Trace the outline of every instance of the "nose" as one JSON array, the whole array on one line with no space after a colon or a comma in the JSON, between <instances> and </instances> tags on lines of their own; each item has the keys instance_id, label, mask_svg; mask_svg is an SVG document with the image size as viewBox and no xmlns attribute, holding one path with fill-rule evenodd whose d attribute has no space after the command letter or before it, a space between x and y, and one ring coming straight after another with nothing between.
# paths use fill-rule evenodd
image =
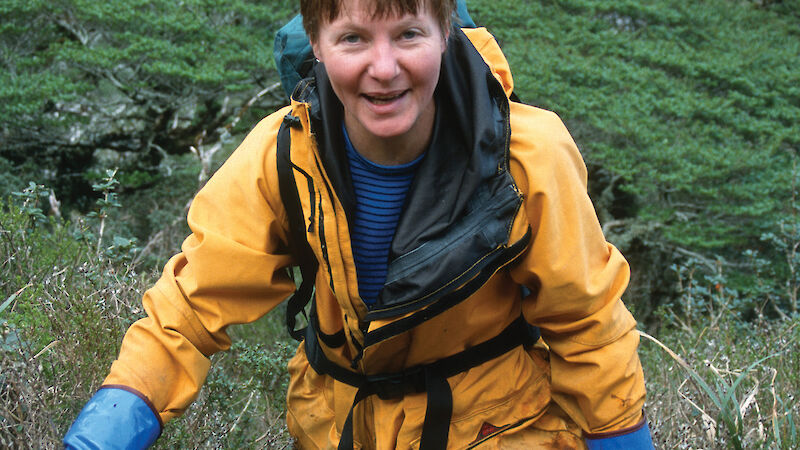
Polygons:
<instances>
[{"instance_id":1,"label":"nose","mask_svg":"<svg viewBox=\"0 0 800 450\"><path fill-rule=\"evenodd\" d=\"M383 82L393 80L400 72L397 50L389 41L381 39L374 42L371 54L371 59L368 70L368 74L375 79Z\"/></svg>"}]
</instances>

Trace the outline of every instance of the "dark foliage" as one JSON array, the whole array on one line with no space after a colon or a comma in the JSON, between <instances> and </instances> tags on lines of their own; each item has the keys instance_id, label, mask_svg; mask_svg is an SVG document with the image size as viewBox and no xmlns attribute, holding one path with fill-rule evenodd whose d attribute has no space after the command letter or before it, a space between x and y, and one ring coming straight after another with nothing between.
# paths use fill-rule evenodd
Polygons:
<instances>
[{"instance_id":1,"label":"dark foliage","mask_svg":"<svg viewBox=\"0 0 800 450\"><path fill-rule=\"evenodd\" d=\"M282 102L271 56L272 35L291 13L292 5L282 2L196 0L176 3L128 0L109 3L81 1L10 1L0 3L0 118L0 150L4 158L19 166L33 161L39 170L36 179L54 188L59 198L71 205L86 208L91 195L92 167L109 159L138 181L127 187L134 189L147 186L165 155L187 153L232 131L232 122L246 113L252 97L259 112Z\"/></svg>"}]
</instances>

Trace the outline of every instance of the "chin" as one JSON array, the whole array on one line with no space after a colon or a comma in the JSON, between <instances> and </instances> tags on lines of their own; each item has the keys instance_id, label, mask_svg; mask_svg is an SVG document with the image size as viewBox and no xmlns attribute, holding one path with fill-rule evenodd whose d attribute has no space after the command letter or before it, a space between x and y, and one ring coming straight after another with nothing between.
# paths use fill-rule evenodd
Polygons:
<instances>
[{"instance_id":1,"label":"chin","mask_svg":"<svg viewBox=\"0 0 800 450\"><path fill-rule=\"evenodd\" d=\"M400 123L396 118L386 123L376 123L367 125L365 128L369 133L378 138L388 139L402 136L410 132L413 128L414 123Z\"/></svg>"},{"instance_id":2,"label":"chin","mask_svg":"<svg viewBox=\"0 0 800 450\"><path fill-rule=\"evenodd\" d=\"M390 139L402 136L409 132L409 128L397 129L391 128L393 129L372 129L368 130L374 137L382 139Z\"/></svg>"}]
</instances>

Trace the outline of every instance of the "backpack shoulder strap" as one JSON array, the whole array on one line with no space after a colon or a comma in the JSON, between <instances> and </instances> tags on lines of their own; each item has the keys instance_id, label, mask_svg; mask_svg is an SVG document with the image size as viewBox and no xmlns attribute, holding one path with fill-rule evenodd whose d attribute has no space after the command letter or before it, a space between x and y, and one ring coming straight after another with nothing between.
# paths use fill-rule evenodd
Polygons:
<instances>
[{"instance_id":1,"label":"backpack shoulder strap","mask_svg":"<svg viewBox=\"0 0 800 450\"><path fill-rule=\"evenodd\" d=\"M277 170L281 200L286 210L289 223L288 237L290 250L299 266L302 280L300 285L295 292L288 300L286 314L286 322L288 330L291 336L298 341L302 341L305 332L304 328L296 330L296 316L301 313L308 319L305 312L305 306L313 299L315 279L318 267L317 261L306 238L303 212L293 172L293 165L291 161L291 146L290 127L300 123L295 116L287 115L280 127L277 137Z\"/></svg>"}]
</instances>

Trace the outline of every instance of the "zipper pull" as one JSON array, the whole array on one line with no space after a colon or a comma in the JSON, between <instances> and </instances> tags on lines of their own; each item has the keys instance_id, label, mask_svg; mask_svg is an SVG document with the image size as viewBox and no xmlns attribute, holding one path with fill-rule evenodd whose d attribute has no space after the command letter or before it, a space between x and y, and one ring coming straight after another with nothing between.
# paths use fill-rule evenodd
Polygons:
<instances>
[{"instance_id":1,"label":"zipper pull","mask_svg":"<svg viewBox=\"0 0 800 450\"><path fill-rule=\"evenodd\" d=\"M307 230L309 233L313 232L314 226L313 228L314 223L315 209L315 198L313 180L309 177L307 179L309 194L310 211L309 222Z\"/></svg>"},{"instance_id":2,"label":"zipper pull","mask_svg":"<svg viewBox=\"0 0 800 450\"><path fill-rule=\"evenodd\" d=\"M300 118L291 114L286 114L283 119L283 122L292 128L298 129L302 129L302 123Z\"/></svg>"},{"instance_id":3,"label":"zipper pull","mask_svg":"<svg viewBox=\"0 0 800 450\"><path fill-rule=\"evenodd\" d=\"M357 353L351 362L351 369L356 370L358 369L358 364L363 357L364 348L361 345L351 334L351 341L356 348Z\"/></svg>"},{"instance_id":4,"label":"zipper pull","mask_svg":"<svg viewBox=\"0 0 800 450\"><path fill-rule=\"evenodd\" d=\"M354 358L350 362L351 369L358 370L358 365L359 361L363 358L363 354L364 348L360 342L356 339L349 327L349 322L348 317L345 313L344 318L344 327L343 331L346 331L350 338L350 341L356 350L356 354Z\"/></svg>"}]
</instances>

